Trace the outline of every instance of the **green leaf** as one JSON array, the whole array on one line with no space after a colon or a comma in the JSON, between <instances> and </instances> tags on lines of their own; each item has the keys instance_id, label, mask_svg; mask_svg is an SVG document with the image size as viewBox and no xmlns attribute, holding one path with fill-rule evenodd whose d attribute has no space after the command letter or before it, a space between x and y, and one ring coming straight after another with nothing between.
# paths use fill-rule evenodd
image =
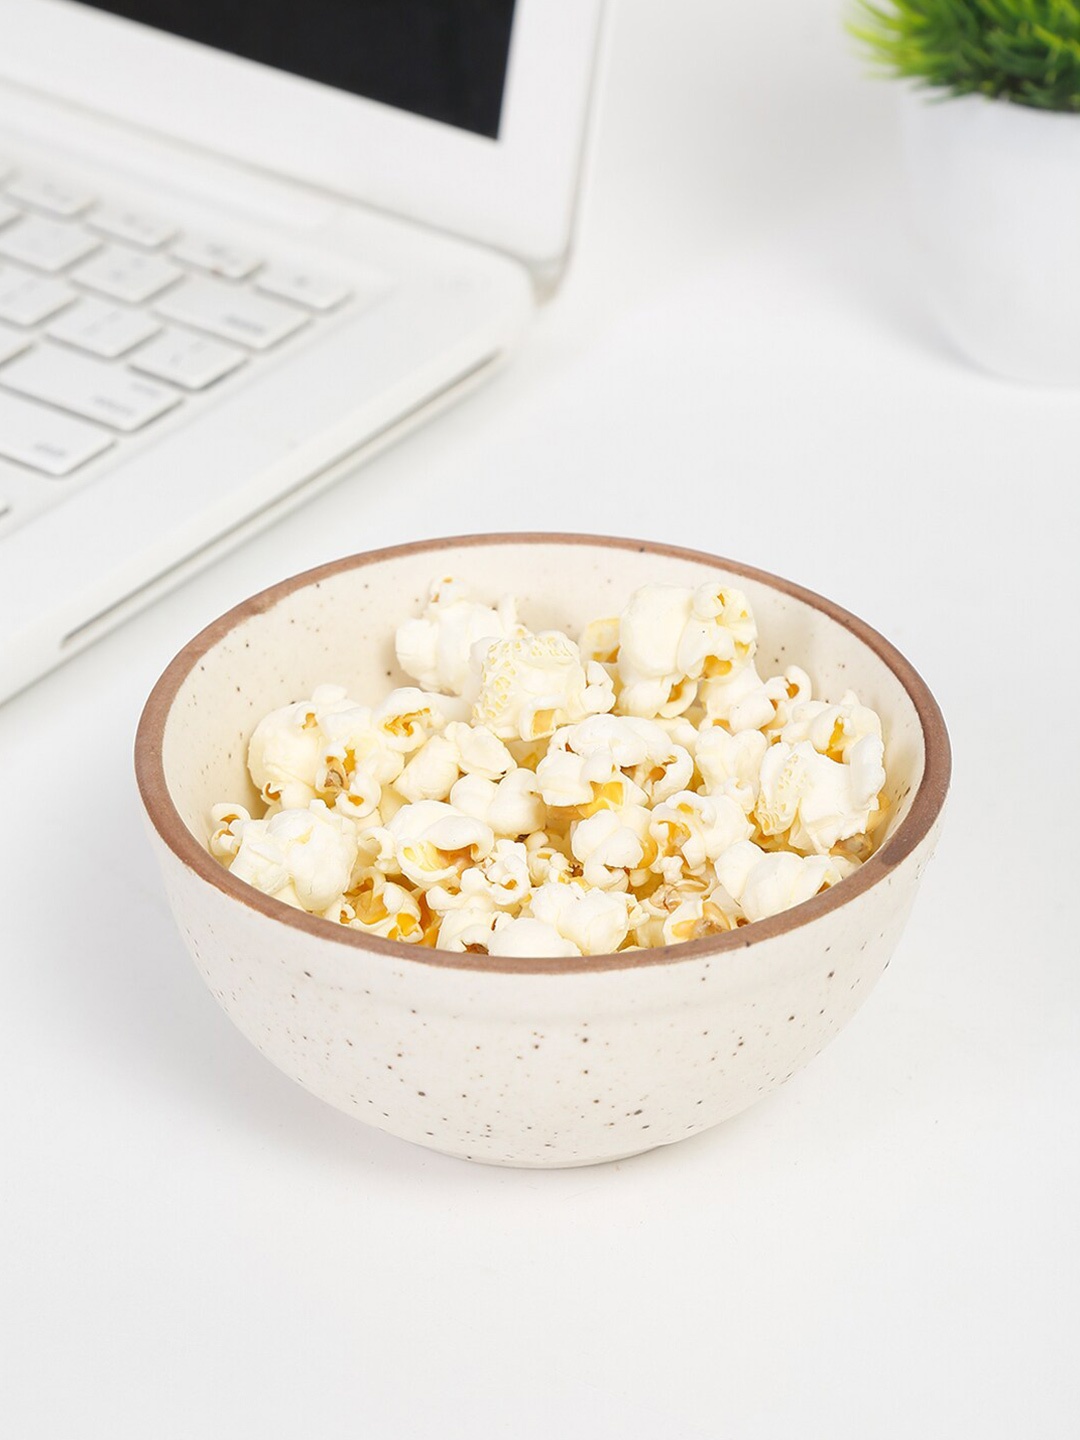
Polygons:
<instances>
[{"instance_id":1,"label":"green leaf","mask_svg":"<svg viewBox=\"0 0 1080 1440\"><path fill-rule=\"evenodd\" d=\"M877 72L912 80L951 95L978 93L1041 109L1080 112L1080 3L1076 0L852 0L846 27Z\"/></svg>"}]
</instances>

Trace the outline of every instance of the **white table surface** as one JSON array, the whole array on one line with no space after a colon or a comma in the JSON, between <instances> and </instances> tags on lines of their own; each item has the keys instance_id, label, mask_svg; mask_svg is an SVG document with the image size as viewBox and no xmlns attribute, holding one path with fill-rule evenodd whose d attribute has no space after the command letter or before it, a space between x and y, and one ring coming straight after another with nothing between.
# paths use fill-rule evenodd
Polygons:
<instances>
[{"instance_id":1,"label":"white table surface","mask_svg":"<svg viewBox=\"0 0 1080 1440\"><path fill-rule=\"evenodd\" d=\"M1071 1437L1077 1433L1078 1129L1077 761L1076 460L1080 395L1024 389L974 372L949 352L922 309L907 238L891 86L862 79L829 0L775 0L769 6L622 0L616 15L591 193L574 274L508 370L490 387L0 710L0 776L7 820L0 848L0 1429L15 1440L307 1437L680 1440L684 1437ZM866 1006L830 1049L780 1092L720 1129L636 1160L581 1172L503 1172L433 1155L358 1124L303 1093L244 1042L203 987L174 929L141 827L129 756L140 704L166 660L210 618L280 576L358 549L441 533L521 527L619 531L709 548L805 582L864 616L906 651L939 697L952 731L957 771L945 835L893 964Z\"/></svg>"}]
</instances>

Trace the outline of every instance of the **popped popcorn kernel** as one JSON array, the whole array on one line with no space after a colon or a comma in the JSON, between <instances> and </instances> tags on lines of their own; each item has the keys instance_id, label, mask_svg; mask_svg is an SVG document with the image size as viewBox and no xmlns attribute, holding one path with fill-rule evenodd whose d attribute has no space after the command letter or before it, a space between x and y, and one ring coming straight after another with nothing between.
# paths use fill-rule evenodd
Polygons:
<instances>
[{"instance_id":1,"label":"popped popcorn kernel","mask_svg":"<svg viewBox=\"0 0 1080 1440\"><path fill-rule=\"evenodd\" d=\"M263 801L281 803L285 808L302 807L315 798L317 773L321 762L322 738L314 702L306 701L273 710L260 721L250 739L248 749L248 768Z\"/></svg>"},{"instance_id":2,"label":"popped popcorn kernel","mask_svg":"<svg viewBox=\"0 0 1080 1440\"><path fill-rule=\"evenodd\" d=\"M467 774L456 782L450 793L450 802L462 811L489 826L495 835L516 839L529 834L544 824L544 809L535 775L527 769L517 767L498 781L489 780L478 774Z\"/></svg>"},{"instance_id":3,"label":"popped popcorn kernel","mask_svg":"<svg viewBox=\"0 0 1080 1440\"><path fill-rule=\"evenodd\" d=\"M885 741L879 716L850 690L834 700L814 695L811 676L796 664L763 676L754 617L744 592L723 584L641 586L620 612L588 623L578 637L526 628L512 595L488 603L454 575L433 582L422 614L399 625L394 642L401 667L413 682L358 703L338 684L263 716L250 737L247 759L263 813L229 802L212 807L207 847L234 875L284 903L354 930L413 945L498 957L586 957L697 940L763 920L842 882L870 857L887 818Z\"/></svg>"},{"instance_id":4,"label":"popped popcorn kernel","mask_svg":"<svg viewBox=\"0 0 1080 1440\"><path fill-rule=\"evenodd\" d=\"M716 902L703 896L685 900L663 921L661 931L663 944L674 944L698 939L735 928L734 922Z\"/></svg>"},{"instance_id":5,"label":"popped popcorn kernel","mask_svg":"<svg viewBox=\"0 0 1080 1440\"><path fill-rule=\"evenodd\" d=\"M629 871L642 867L647 853L640 830L642 822L647 826L647 811L638 806L644 819L635 825L632 806L622 811L602 809L577 823L573 829L571 843L572 855L581 862L584 879L588 885L600 888L624 888L629 882Z\"/></svg>"},{"instance_id":6,"label":"popped popcorn kernel","mask_svg":"<svg viewBox=\"0 0 1080 1440\"><path fill-rule=\"evenodd\" d=\"M538 919L527 917L507 918L506 923L494 926L487 947L487 953L493 956L516 957L568 957L579 956L583 953L577 946L559 934L555 927Z\"/></svg>"},{"instance_id":7,"label":"popped popcorn kernel","mask_svg":"<svg viewBox=\"0 0 1080 1440\"><path fill-rule=\"evenodd\" d=\"M385 827L390 835L399 872L417 885L425 887L450 881L458 882L463 869L489 854L494 844L494 834L488 825L444 802L426 800L402 806Z\"/></svg>"},{"instance_id":8,"label":"popped popcorn kernel","mask_svg":"<svg viewBox=\"0 0 1080 1440\"><path fill-rule=\"evenodd\" d=\"M703 585L694 590L675 586L647 585L637 590L620 616L618 670L623 687L619 707L628 714L676 716L686 710L697 697L699 681L730 677L749 661L757 645L757 632L744 595L736 589Z\"/></svg>"},{"instance_id":9,"label":"popped popcorn kernel","mask_svg":"<svg viewBox=\"0 0 1080 1440\"><path fill-rule=\"evenodd\" d=\"M524 631L516 617L516 603L512 597L505 597L495 606L488 606L473 599L467 586L453 577L446 577L431 584L428 603L421 618L406 620L396 629L395 648L400 667L426 691L460 695L468 682L472 649L479 641L512 638Z\"/></svg>"},{"instance_id":10,"label":"popped popcorn kernel","mask_svg":"<svg viewBox=\"0 0 1080 1440\"><path fill-rule=\"evenodd\" d=\"M442 730L460 707L446 697L436 693L429 693L413 687L401 687L393 691L372 711L372 722L377 732L392 749L408 755L418 749L435 733Z\"/></svg>"},{"instance_id":11,"label":"popped popcorn kernel","mask_svg":"<svg viewBox=\"0 0 1080 1440\"><path fill-rule=\"evenodd\" d=\"M348 891L336 904L341 910L340 916L330 913L327 918L338 918L342 924L388 939L418 944L424 931L418 899L405 887L388 879L378 869L369 869L354 879Z\"/></svg>"},{"instance_id":12,"label":"popped popcorn kernel","mask_svg":"<svg viewBox=\"0 0 1080 1440\"><path fill-rule=\"evenodd\" d=\"M322 913L348 886L358 850L357 834L349 821L327 808L323 801L313 800L307 808L290 808L279 811L266 821L250 821L244 824L230 870L259 889L315 913Z\"/></svg>"},{"instance_id":13,"label":"popped popcorn kernel","mask_svg":"<svg viewBox=\"0 0 1080 1440\"><path fill-rule=\"evenodd\" d=\"M615 701L610 677L596 661L583 665L577 645L557 630L477 644L473 652L473 663L479 662L471 713L472 723L484 726L500 739L534 740L548 737L559 727L611 708Z\"/></svg>"},{"instance_id":14,"label":"popped popcorn kernel","mask_svg":"<svg viewBox=\"0 0 1080 1440\"><path fill-rule=\"evenodd\" d=\"M579 880L568 883L551 883L541 886L532 895L530 909L532 916L551 925L563 938L576 946L580 953L587 955L605 954L617 951L626 939L637 906L632 897L625 893L586 888Z\"/></svg>"},{"instance_id":15,"label":"popped popcorn kernel","mask_svg":"<svg viewBox=\"0 0 1080 1440\"><path fill-rule=\"evenodd\" d=\"M209 839L210 851L219 859L230 860L235 856L240 845L244 826L251 823L251 816L243 806L224 804L213 806L210 815L212 828Z\"/></svg>"}]
</instances>

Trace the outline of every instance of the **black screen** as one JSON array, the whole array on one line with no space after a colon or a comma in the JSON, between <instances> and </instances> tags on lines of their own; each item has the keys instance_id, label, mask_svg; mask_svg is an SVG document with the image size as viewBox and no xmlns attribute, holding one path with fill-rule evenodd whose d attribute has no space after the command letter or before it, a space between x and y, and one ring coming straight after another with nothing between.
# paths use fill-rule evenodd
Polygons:
<instances>
[{"instance_id":1,"label":"black screen","mask_svg":"<svg viewBox=\"0 0 1080 1440\"><path fill-rule=\"evenodd\" d=\"M80 0L87 5L312 80L495 139L498 135L515 0Z\"/></svg>"}]
</instances>

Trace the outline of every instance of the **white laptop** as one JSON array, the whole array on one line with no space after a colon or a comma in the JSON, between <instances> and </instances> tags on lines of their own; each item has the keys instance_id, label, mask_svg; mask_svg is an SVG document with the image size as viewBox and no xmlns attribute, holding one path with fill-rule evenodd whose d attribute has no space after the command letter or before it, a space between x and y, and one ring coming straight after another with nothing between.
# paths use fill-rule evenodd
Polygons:
<instances>
[{"instance_id":1,"label":"white laptop","mask_svg":"<svg viewBox=\"0 0 1080 1440\"><path fill-rule=\"evenodd\" d=\"M261 525L276 518L484 376L514 344L535 303L558 279L567 260L603 0L71 0L0 0L0 700L15 692Z\"/></svg>"}]
</instances>

